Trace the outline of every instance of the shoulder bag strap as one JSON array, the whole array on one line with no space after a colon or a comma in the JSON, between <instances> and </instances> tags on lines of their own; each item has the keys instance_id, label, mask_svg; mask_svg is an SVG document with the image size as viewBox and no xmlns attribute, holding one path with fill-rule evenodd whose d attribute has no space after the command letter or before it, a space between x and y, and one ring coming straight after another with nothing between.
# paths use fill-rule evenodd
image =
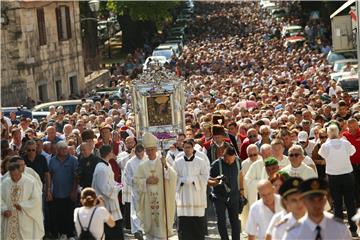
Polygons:
<instances>
[{"instance_id":1,"label":"shoulder bag strap","mask_svg":"<svg viewBox=\"0 0 360 240\"><path fill-rule=\"evenodd\" d=\"M84 231L83 227L80 220L79 215L80 207L78 210L77 216L79 224L81 228L81 231Z\"/></svg>"},{"instance_id":2,"label":"shoulder bag strap","mask_svg":"<svg viewBox=\"0 0 360 240\"><path fill-rule=\"evenodd\" d=\"M97 208L96 206L92 213L89 223L87 230L89 231L90 227L93 217L94 214Z\"/></svg>"},{"instance_id":3,"label":"shoulder bag strap","mask_svg":"<svg viewBox=\"0 0 360 240\"><path fill-rule=\"evenodd\" d=\"M223 173L222 162L222 158L220 158L219 161L219 174L222 175Z\"/></svg>"},{"instance_id":4,"label":"shoulder bag strap","mask_svg":"<svg viewBox=\"0 0 360 240\"><path fill-rule=\"evenodd\" d=\"M241 166L240 168L239 158L235 158L237 159L235 160L237 165L238 173L237 181L238 183L238 188L240 191L240 174Z\"/></svg>"}]
</instances>

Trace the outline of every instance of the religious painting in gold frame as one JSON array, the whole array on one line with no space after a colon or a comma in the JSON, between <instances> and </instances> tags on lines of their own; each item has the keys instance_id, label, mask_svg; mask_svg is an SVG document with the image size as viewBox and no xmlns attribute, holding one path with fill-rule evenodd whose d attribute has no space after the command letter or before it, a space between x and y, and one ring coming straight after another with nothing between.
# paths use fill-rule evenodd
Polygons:
<instances>
[{"instance_id":1,"label":"religious painting in gold frame","mask_svg":"<svg viewBox=\"0 0 360 240\"><path fill-rule=\"evenodd\" d=\"M172 110L171 101L170 95L159 95L157 96L153 96L147 97L147 105L148 119L148 123L149 127L156 126L168 125L172 125L173 124L172 115Z\"/></svg>"}]
</instances>

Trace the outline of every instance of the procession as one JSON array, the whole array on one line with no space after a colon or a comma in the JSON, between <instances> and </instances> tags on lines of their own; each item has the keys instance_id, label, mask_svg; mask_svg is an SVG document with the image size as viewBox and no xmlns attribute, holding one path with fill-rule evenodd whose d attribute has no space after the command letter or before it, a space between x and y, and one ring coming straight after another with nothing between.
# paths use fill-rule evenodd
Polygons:
<instances>
[{"instance_id":1,"label":"procession","mask_svg":"<svg viewBox=\"0 0 360 240\"><path fill-rule=\"evenodd\" d=\"M125 239L168 240L242 239L255 240L343 240L360 239L360 97L340 84L343 80L334 80L336 63L328 58L332 50L331 23L319 17L304 17L305 7L298 1L185 1L178 6L181 16L173 23L167 23L161 34L126 56L121 63L113 63L109 68L110 77L107 81L58 101L28 100L22 104L29 107L6 111L2 104L1 119L1 239L18 240L42 239L47 240L121 240ZM349 64L344 53L341 69L343 79L358 72L357 62ZM168 48L157 47L163 45L173 45L170 58L154 54ZM173 32L182 32L181 40L172 36ZM290 27L295 25L304 30L291 32ZM60 28L66 28L72 24L64 20ZM70 14L60 10L59 19ZM117 91L101 93L106 88ZM111 51L111 38L107 46Z\"/></svg>"}]
</instances>

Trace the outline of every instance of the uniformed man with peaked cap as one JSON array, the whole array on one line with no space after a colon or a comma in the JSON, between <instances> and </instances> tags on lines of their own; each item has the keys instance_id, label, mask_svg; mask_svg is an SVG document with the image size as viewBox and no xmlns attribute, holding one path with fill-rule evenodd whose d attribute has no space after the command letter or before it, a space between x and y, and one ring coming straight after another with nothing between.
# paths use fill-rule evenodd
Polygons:
<instances>
[{"instance_id":1,"label":"uniformed man with peaked cap","mask_svg":"<svg viewBox=\"0 0 360 240\"><path fill-rule=\"evenodd\" d=\"M275 214L270 223L267 232L266 239L282 239L286 230L296 224L298 220L304 216L306 212L306 209L301 200L301 194L299 191L299 185L304 181L300 178L296 177L291 177L284 182L281 186L279 190L279 194L281 195L282 199L282 203L285 210L282 212Z\"/></svg>"},{"instance_id":2,"label":"uniformed man with peaked cap","mask_svg":"<svg viewBox=\"0 0 360 240\"><path fill-rule=\"evenodd\" d=\"M311 178L301 183L299 187L304 204L307 210L307 214L299 221L299 223L288 229L283 239L290 240L302 240L306 239L311 240L339 239L346 240L351 240L352 238L350 231L342 221L335 218L329 212L324 212L324 208L327 200L326 198L327 190L327 182L324 180L316 178Z\"/></svg>"}]
</instances>

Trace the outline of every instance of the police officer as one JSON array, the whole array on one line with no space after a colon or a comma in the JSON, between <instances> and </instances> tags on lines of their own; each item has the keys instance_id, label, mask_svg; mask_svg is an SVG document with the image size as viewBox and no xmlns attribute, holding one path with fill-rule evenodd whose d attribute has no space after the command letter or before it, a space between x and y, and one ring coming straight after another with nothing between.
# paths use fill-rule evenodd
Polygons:
<instances>
[{"instance_id":1,"label":"police officer","mask_svg":"<svg viewBox=\"0 0 360 240\"><path fill-rule=\"evenodd\" d=\"M311 178L300 184L299 189L302 194L302 199L307 210L307 214L299 223L288 229L287 233L285 234L284 239L289 240L302 240L306 239L311 240L339 239L346 240L351 240L352 238L350 231L341 220L336 219L330 214L323 211L326 203L327 185L326 181L316 178Z\"/></svg>"},{"instance_id":2,"label":"police officer","mask_svg":"<svg viewBox=\"0 0 360 240\"><path fill-rule=\"evenodd\" d=\"M281 212L275 214L272 219L267 230L266 240L272 239L279 240L284 236L286 230L296 224L298 220L304 216L306 212L306 208L301 200L301 194L299 191L299 185L304 181L300 178L294 177L285 181L281 186L279 190L279 194L280 194L282 198L282 203L285 210L286 208L286 212L283 216Z\"/></svg>"},{"instance_id":3,"label":"police officer","mask_svg":"<svg viewBox=\"0 0 360 240\"><path fill-rule=\"evenodd\" d=\"M208 182L208 186L213 186L212 197L216 211L218 230L222 240L229 240L226 224L226 209L227 211L231 226L233 240L240 240L240 233L239 208L240 194L240 190L242 190L240 175L241 166L240 164L240 160L237 156L234 147L228 147L225 151L224 156L218 159L212 163L210 171L210 178Z\"/></svg>"}]
</instances>

